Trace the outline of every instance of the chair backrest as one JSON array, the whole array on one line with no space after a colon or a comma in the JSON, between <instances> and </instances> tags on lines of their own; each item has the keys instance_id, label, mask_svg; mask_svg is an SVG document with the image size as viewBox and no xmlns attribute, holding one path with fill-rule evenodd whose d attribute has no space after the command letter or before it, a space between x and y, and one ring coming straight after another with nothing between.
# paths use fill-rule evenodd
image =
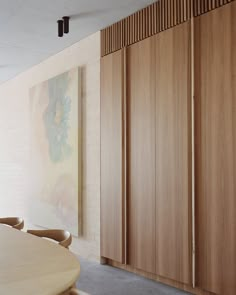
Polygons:
<instances>
[{"instance_id":1,"label":"chair backrest","mask_svg":"<svg viewBox=\"0 0 236 295\"><path fill-rule=\"evenodd\" d=\"M59 295L80 295L87 294L85 293L81 291L80 291L74 287L70 288L70 289L66 291Z\"/></svg>"},{"instance_id":2,"label":"chair backrest","mask_svg":"<svg viewBox=\"0 0 236 295\"><path fill-rule=\"evenodd\" d=\"M68 249L72 242L72 238L71 234L67 231L58 229L50 229L48 230L27 230L27 233L29 233L39 237L45 238L52 239L58 242L58 244Z\"/></svg>"},{"instance_id":3,"label":"chair backrest","mask_svg":"<svg viewBox=\"0 0 236 295\"><path fill-rule=\"evenodd\" d=\"M6 217L4 218L0 218L0 222L1 224L5 224L11 226L11 227L16 229L21 230L24 228L24 220L22 218L18 217Z\"/></svg>"},{"instance_id":4,"label":"chair backrest","mask_svg":"<svg viewBox=\"0 0 236 295\"><path fill-rule=\"evenodd\" d=\"M80 295L79 290L75 288L73 288L69 291L69 295Z\"/></svg>"}]
</instances>

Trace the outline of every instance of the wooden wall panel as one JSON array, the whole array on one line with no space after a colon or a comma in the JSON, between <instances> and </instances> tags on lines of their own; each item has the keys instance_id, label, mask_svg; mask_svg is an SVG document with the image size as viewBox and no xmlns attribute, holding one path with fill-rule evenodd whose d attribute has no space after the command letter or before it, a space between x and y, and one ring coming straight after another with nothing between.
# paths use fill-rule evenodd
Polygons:
<instances>
[{"instance_id":1,"label":"wooden wall panel","mask_svg":"<svg viewBox=\"0 0 236 295\"><path fill-rule=\"evenodd\" d=\"M194 16L198 16L236 0L159 0L151 5L112 25L106 28L101 31L101 56L104 56L122 48L159 33L172 27L180 24L189 20ZM111 40L116 40L115 43Z\"/></svg>"},{"instance_id":2,"label":"wooden wall panel","mask_svg":"<svg viewBox=\"0 0 236 295\"><path fill-rule=\"evenodd\" d=\"M236 213L236 124L236 7L236 1L195 19L195 77L196 113L196 237L196 274L197 286L203 289L208 290L217 294L234 295L236 291Z\"/></svg>"},{"instance_id":3,"label":"wooden wall panel","mask_svg":"<svg viewBox=\"0 0 236 295\"><path fill-rule=\"evenodd\" d=\"M186 294L205 295L214 295L216 294L206 291L202 290L198 288L193 288L191 285L182 283L177 281L162 277L155 274L146 272L141 270L136 269L128 265L121 264L119 263L108 259L107 263L112 266L115 267L126 270L126 271L131 272L149 279L177 288L185 291L189 293ZM178 291L177 294L179 293Z\"/></svg>"},{"instance_id":4,"label":"wooden wall panel","mask_svg":"<svg viewBox=\"0 0 236 295\"><path fill-rule=\"evenodd\" d=\"M214 9L218 8L224 5L234 1L235 0L192 0L194 5L193 15L195 16L195 17L210 11Z\"/></svg>"},{"instance_id":5,"label":"wooden wall panel","mask_svg":"<svg viewBox=\"0 0 236 295\"><path fill-rule=\"evenodd\" d=\"M128 263L136 268L155 273L155 257L156 253L155 242L155 144L155 100L154 53L154 46L153 39L151 38L137 43L127 48L127 115L128 119L127 124L127 140L128 150L127 154L128 164L128 191L127 195L128 201Z\"/></svg>"},{"instance_id":6,"label":"wooden wall panel","mask_svg":"<svg viewBox=\"0 0 236 295\"><path fill-rule=\"evenodd\" d=\"M191 79L191 56L190 21L162 33L154 37L156 42L156 143L156 254L156 273L163 277L187 284L191 284L191 259L192 255L191 246L191 173Z\"/></svg>"},{"instance_id":7,"label":"wooden wall panel","mask_svg":"<svg viewBox=\"0 0 236 295\"><path fill-rule=\"evenodd\" d=\"M123 165L124 165L123 134L123 89L124 59L124 52L121 50L113 54L105 57L101 59L101 255L119 262L124 262L125 249L124 248L125 236L124 221L125 217L123 208L124 204Z\"/></svg>"},{"instance_id":8,"label":"wooden wall panel","mask_svg":"<svg viewBox=\"0 0 236 295\"><path fill-rule=\"evenodd\" d=\"M124 46L128 46L137 42L160 32L168 29L177 24L182 23L190 19L191 15L191 0L161 0L135 13L121 21L108 27L101 31L101 56L103 56L118 50ZM112 41L108 46L104 45L107 39L109 40L118 39L121 34L121 29L124 29L123 34L121 40L114 45ZM121 26L123 21L124 27Z\"/></svg>"}]
</instances>

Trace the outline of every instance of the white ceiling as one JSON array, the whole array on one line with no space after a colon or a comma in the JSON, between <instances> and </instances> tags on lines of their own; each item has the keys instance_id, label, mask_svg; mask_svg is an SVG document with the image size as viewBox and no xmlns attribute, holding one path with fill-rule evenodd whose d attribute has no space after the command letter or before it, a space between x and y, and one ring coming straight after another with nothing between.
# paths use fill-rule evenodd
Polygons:
<instances>
[{"instance_id":1,"label":"white ceiling","mask_svg":"<svg viewBox=\"0 0 236 295\"><path fill-rule=\"evenodd\" d=\"M0 0L0 84L8 80L20 73L71 45L77 42L87 36L123 18L156 1L148 0ZM66 15L72 16L70 24L70 33L62 38L57 38L57 20Z\"/></svg>"}]
</instances>

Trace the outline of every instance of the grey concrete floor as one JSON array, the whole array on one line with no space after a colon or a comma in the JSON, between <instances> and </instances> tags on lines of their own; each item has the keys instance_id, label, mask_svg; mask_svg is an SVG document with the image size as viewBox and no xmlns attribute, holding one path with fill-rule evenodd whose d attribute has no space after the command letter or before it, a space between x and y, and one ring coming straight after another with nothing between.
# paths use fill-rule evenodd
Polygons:
<instances>
[{"instance_id":1,"label":"grey concrete floor","mask_svg":"<svg viewBox=\"0 0 236 295\"><path fill-rule=\"evenodd\" d=\"M183 295L190 294L154 281L146 279L131 273L115 268L105 265L101 265L98 263L89 261L82 258L79 258L81 265L81 272L79 281L77 283L77 287L81 290L89 294L94 295L143 295L147 294L154 295Z\"/></svg>"}]
</instances>

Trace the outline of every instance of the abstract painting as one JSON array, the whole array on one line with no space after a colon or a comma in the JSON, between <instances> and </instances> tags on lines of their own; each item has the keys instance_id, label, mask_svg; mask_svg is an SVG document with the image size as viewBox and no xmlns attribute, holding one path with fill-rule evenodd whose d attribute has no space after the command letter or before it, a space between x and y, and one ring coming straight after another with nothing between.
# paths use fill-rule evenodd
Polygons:
<instances>
[{"instance_id":1,"label":"abstract painting","mask_svg":"<svg viewBox=\"0 0 236 295\"><path fill-rule=\"evenodd\" d=\"M82 151L81 136L82 123L81 114L81 100L80 73L78 67L55 77L31 88L30 93L31 133L31 154L30 161L31 167L30 180L31 184L30 205L30 217L35 224L46 228L60 228L69 230L74 235L78 235L81 228L81 149Z\"/></svg>"}]
</instances>

